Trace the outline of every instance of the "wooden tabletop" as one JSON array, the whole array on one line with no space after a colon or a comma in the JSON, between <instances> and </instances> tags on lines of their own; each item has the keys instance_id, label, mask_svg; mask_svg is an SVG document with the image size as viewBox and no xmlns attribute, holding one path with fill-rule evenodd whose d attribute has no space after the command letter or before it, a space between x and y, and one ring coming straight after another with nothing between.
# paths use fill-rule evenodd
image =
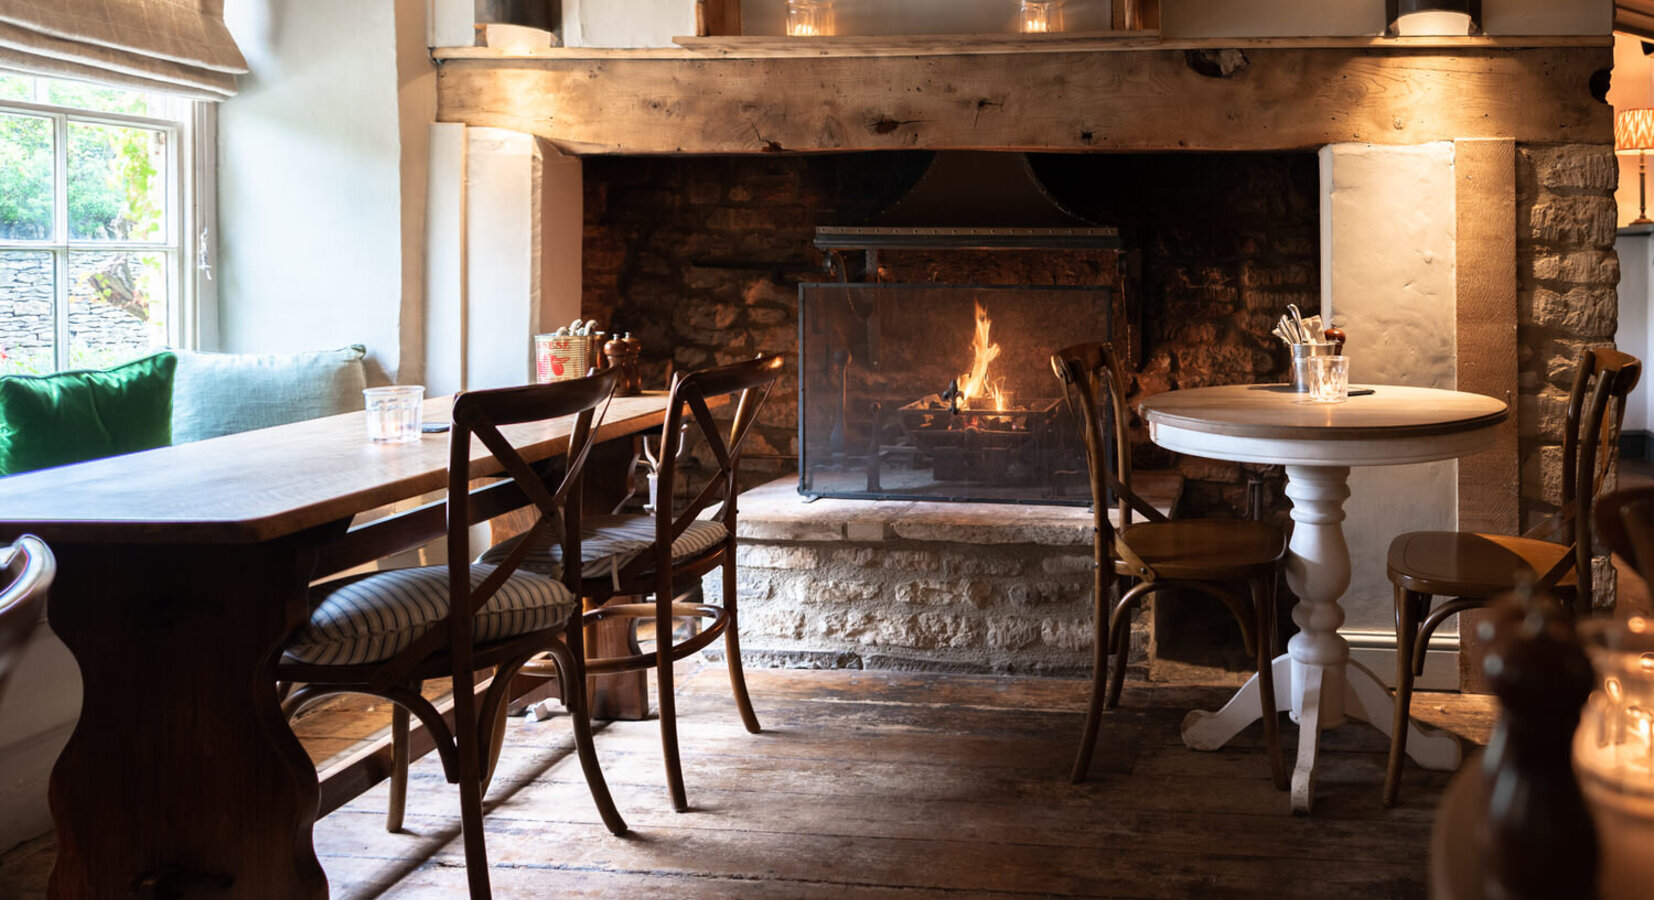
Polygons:
<instances>
[{"instance_id":1,"label":"wooden tabletop","mask_svg":"<svg viewBox=\"0 0 1654 900\"><path fill-rule=\"evenodd\" d=\"M395 501L445 489L449 434L425 434L417 444L373 444L366 439L365 413L356 412L0 478L0 536L31 532L49 541L84 541L250 543L289 535ZM614 399L598 435L601 440L659 427L668 400L664 391ZM566 450L572 418L501 429L531 462ZM499 471L488 451L472 439L472 477ZM424 422L448 422L451 397L426 400Z\"/></svg>"},{"instance_id":2,"label":"wooden tabletop","mask_svg":"<svg viewBox=\"0 0 1654 900\"><path fill-rule=\"evenodd\" d=\"M1497 425L1508 416L1505 402L1478 394L1430 388L1384 385L1372 385L1373 394L1350 397L1345 403L1310 403L1306 393L1294 392L1283 385L1232 385L1169 391L1142 400L1141 411L1150 423L1213 434L1272 439L1359 440L1378 438L1392 439L1456 434Z\"/></svg>"}]
</instances>

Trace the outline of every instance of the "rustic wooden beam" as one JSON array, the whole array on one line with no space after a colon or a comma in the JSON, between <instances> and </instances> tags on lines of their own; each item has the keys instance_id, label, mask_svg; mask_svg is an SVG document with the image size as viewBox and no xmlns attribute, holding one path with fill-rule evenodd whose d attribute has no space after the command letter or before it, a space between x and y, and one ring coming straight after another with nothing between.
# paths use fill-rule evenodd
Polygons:
<instances>
[{"instance_id":1,"label":"rustic wooden beam","mask_svg":"<svg viewBox=\"0 0 1654 900\"><path fill-rule=\"evenodd\" d=\"M1612 64L1611 48L1600 46L1517 49L1354 46L1307 49L1255 47L1202 68L1184 50L1138 49L1098 52L794 58L729 58L677 55L486 58L447 57L439 71L439 120L535 133L570 154L723 154L965 148L1057 151L1288 150L1348 141L1406 145L1465 138L1496 138L1516 141L1606 143L1612 140L1612 109L1591 97L1590 78Z\"/></svg>"},{"instance_id":2,"label":"rustic wooden beam","mask_svg":"<svg viewBox=\"0 0 1654 900\"><path fill-rule=\"evenodd\" d=\"M1518 381L1516 191L1516 156L1514 143L1502 140L1463 140L1456 142L1454 163L1456 232L1456 346L1457 389L1502 398L1514 406L1519 395ZM1502 425L1494 448L1458 462L1458 530L1510 534L1520 533L1520 460L1517 416L1512 416ZM1488 647L1475 626L1486 613L1485 609L1461 613L1458 624L1460 640L1459 669L1461 690L1485 693L1487 684L1482 665Z\"/></svg>"}]
</instances>

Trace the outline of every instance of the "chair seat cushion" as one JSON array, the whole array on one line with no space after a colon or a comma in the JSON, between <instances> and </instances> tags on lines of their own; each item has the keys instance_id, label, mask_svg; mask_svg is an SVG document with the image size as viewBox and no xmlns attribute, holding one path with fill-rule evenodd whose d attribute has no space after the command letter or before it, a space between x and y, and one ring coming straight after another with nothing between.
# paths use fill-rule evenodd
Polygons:
<instances>
[{"instance_id":1,"label":"chair seat cushion","mask_svg":"<svg viewBox=\"0 0 1654 900\"><path fill-rule=\"evenodd\" d=\"M629 516L594 516L582 520L581 556L581 574L583 579L612 578L618 571L652 546L656 523L652 516L633 515ZM725 539L727 532L721 523L699 520L690 524L673 543L673 562L680 562L710 550ZM562 554L560 544L532 548L521 565L522 569L558 579L562 578ZM498 563L521 541L519 536L491 548L480 557L481 562Z\"/></svg>"},{"instance_id":2,"label":"chair seat cushion","mask_svg":"<svg viewBox=\"0 0 1654 900\"><path fill-rule=\"evenodd\" d=\"M1250 571L1272 567L1285 553L1286 541L1283 531L1273 524L1244 519L1197 519L1133 524L1119 531L1120 538L1140 557L1163 577L1211 578L1245 574ZM1134 574L1121 568L1123 574Z\"/></svg>"},{"instance_id":3,"label":"chair seat cushion","mask_svg":"<svg viewBox=\"0 0 1654 900\"><path fill-rule=\"evenodd\" d=\"M1412 590L1444 596L1488 597L1512 589L1519 574L1538 576L1569 555L1570 546L1531 538L1466 532L1409 532L1398 536L1391 544L1388 555L1390 579ZM1557 584L1564 587L1576 584L1575 572L1569 571Z\"/></svg>"},{"instance_id":4,"label":"chair seat cushion","mask_svg":"<svg viewBox=\"0 0 1654 900\"><path fill-rule=\"evenodd\" d=\"M448 570L444 565L391 570L324 583L311 588L311 620L285 650L287 659L318 665L350 665L382 661L391 658L434 625L442 625L450 609ZM558 627L577 610L577 600L564 585L542 575L518 569L474 616L474 640L479 644ZM469 573L473 590L496 569L495 565L473 564Z\"/></svg>"}]
</instances>

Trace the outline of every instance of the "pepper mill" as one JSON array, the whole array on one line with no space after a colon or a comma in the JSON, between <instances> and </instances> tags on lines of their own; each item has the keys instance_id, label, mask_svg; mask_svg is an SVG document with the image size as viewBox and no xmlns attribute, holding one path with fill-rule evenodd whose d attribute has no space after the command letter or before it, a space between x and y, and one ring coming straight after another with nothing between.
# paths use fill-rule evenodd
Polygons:
<instances>
[{"instance_id":1,"label":"pepper mill","mask_svg":"<svg viewBox=\"0 0 1654 900\"><path fill-rule=\"evenodd\" d=\"M1490 900L1594 896L1599 852L1596 832L1572 765L1571 746L1583 705L1594 684L1594 673L1574 634L1574 629L1554 598L1527 585L1495 607L1480 627L1481 636L1492 639L1483 667L1502 709L1483 758L1482 772L1489 801L1478 842L1482 850L1485 896Z\"/></svg>"},{"instance_id":2,"label":"pepper mill","mask_svg":"<svg viewBox=\"0 0 1654 900\"><path fill-rule=\"evenodd\" d=\"M611 339L604 344L604 354L611 367L618 367L620 374L615 393L622 396L633 396L641 393L641 376L639 370L639 363L641 352L641 342L627 333L621 336Z\"/></svg>"}]
</instances>

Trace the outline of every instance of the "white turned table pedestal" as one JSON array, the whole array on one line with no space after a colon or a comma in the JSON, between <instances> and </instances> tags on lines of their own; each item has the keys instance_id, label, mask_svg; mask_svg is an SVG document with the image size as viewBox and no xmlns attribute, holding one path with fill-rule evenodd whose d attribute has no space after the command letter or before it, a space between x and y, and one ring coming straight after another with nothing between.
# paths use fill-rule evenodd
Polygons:
<instances>
[{"instance_id":1,"label":"white turned table pedestal","mask_svg":"<svg viewBox=\"0 0 1654 900\"><path fill-rule=\"evenodd\" d=\"M1216 459L1285 465L1294 526L1286 569L1287 583L1299 600L1291 615L1300 631L1288 641L1288 652L1274 660L1275 704L1300 724L1299 748L1291 782L1293 811L1306 814L1311 807L1320 733L1353 719L1371 724L1389 736L1393 712L1392 694L1370 670L1350 660L1348 643L1337 631L1345 616L1338 601L1350 583L1351 562L1342 527L1351 466L1418 463L1466 456L1488 448L1507 413L1504 403L1478 395L1424 388L1378 386L1373 395L1354 397L1344 404L1311 404L1277 386L1252 385L1194 389L1157 395L1141 404L1153 442L1175 451ZM1256 675L1218 712L1191 711L1183 723L1183 742L1192 749L1216 750L1261 716ZM1430 769L1454 769L1462 759L1458 740L1449 734L1409 724L1408 755Z\"/></svg>"}]
</instances>

